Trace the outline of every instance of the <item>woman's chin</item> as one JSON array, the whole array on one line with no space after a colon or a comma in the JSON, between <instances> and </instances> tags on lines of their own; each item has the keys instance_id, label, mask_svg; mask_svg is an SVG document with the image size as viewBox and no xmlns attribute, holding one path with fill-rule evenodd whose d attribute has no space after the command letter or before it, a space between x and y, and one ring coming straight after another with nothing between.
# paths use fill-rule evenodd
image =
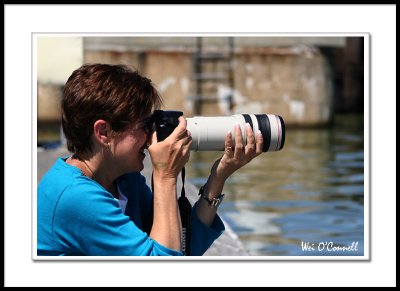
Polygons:
<instances>
[{"instance_id":1,"label":"woman's chin","mask_svg":"<svg viewBox=\"0 0 400 291\"><path fill-rule=\"evenodd\" d=\"M144 165L143 162L139 168L138 167L138 172L140 172L144 169Z\"/></svg>"},{"instance_id":2,"label":"woman's chin","mask_svg":"<svg viewBox=\"0 0 400 291\"><path fill-rule=\"evenodd\" d=\"M136 161L134 169L135 172L141 172L144 168L144 164L143 160L141 161Z\"/></svg>"}]
</instances>

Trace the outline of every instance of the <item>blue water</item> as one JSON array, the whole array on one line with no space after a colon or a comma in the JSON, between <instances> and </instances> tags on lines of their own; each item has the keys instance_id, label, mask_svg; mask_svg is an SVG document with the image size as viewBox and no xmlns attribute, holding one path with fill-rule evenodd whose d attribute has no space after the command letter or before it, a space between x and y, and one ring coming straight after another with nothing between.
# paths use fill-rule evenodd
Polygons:
<instances>
[{"instance_id":1,"label":"blue water","mask_svg":"<svg viewBox=\"0 0 400 291\"><path fill-rule=\"evenodd\" d=\"M364 197L368 198L368 190L364 186L364 131L362 117L346 117L337 120L335 127L325 129L287 130L285 146L281 152L264 153L230 177L224 187L225 199L218 211L236 232L250 255L275 256L364 256ZM212 162L222 154L219 152L192 152L190 161L187 165L187 179L198 187L205 183Z\"/></svg>"}]
</instances>

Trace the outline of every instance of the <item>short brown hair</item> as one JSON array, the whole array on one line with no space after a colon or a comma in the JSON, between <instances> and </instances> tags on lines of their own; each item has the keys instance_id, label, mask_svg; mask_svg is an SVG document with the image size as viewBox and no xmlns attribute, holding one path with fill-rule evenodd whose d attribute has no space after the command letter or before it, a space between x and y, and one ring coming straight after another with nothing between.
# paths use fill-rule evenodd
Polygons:
<instances>
[{"instance_id":1,"label":"short brown hair","mask_svg":"<svg viewBox=\"0 0 400 291\"><path fill-rule=\"evenodd\" d=\"M73 72L67 81L63 90L62 111L62 126L67 142L67 147L70 152L84 151L92 151L92 146L90 138L93 132L93 125L96 120L101 119L108 121L111 125L113 132L118 133L124 131L130 123L134 122L149 114L155 109L159 109L162 104L162 99L153 85L150 79L140 75L137 70L131 68L125 65L95 64L86 64Z\"/></svg>"}]
</instances>

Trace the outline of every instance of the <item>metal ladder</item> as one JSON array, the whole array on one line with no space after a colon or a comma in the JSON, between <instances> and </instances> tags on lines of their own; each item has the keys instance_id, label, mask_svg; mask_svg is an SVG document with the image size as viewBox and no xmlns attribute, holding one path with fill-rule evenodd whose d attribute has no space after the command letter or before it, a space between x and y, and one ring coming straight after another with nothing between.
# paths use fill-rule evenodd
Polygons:
<instances>
[{"instance_id":1,"label":"metal ladder","mask_svg":"<svg viewBox=\"0 0 400 291\"><path fill-rule=\"evenodd\" d=\"M233 65L234 53L234 37L226 37L227 44L217 51L212 52L204 50L203 37L196 37L196 52L192 54L193 73L192 76L193 88L194 94L189 97L193 104L193 113L196 115L200 115L202 110L202 105L205 103L216 103L221 101L221 97L217 93L217 84L224 84L229 87L233 93L234 83ZM224 101L228 102L230 112L233 108L233 94L231 93L228 95L223 97ZM225 68L221 71L217 71L215 67L225 64ZM210 90L210 86L208 86L208 90L205 90L205 84L212 85L213 89Z\"/></svg>"}]
</instances>

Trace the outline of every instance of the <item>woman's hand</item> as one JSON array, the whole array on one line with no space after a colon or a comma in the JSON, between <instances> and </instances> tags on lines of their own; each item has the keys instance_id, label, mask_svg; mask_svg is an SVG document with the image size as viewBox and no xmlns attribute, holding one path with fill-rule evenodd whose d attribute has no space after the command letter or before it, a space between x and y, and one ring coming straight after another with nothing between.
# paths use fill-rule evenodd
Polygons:
<instances>
[{"instance_id":1,"label":"woman's hand","mask_svg":"<svg viewBox=\"0 0 400 291\"><path fill-rule=\"evenodd\" d=\"M186 163L188 162L190 155L189 149L192 142L191 134L186 130L187 124L186 119L182 117L179 117L179 124L175 129L165 140L158 142L156 132L152 133L150 145L147 147L150 154L153 167L154 174L164 179L172 178L176 179Z\"/></svg>"},{"instance_id":2,"label":"woman's hand","mask_svg":"<svg viewBox=\"0 0 400 291\"><path fill-rule=\"evenodd\" d=\"M241 131L239 124L236 124L234 131L235 139L235 143L233 147L232 133L228 132L225 139L225 151L223 156L215 162L210 173L218 179L222 179L224 181L237 170L242 167L248 163L254 158L262 153L263 145L263 140L261 132L259 130L255 136L253 131L248 123L246 123L246 135L247 143L245 146L244 144Z\"/></svg>"},{"instance_id":3,"label":"woman's hand","mask_svg":"<svg viewBox=\"0 0 400 291\"><path fill-rule=\"evenodd\" d=\"M177 194L176 189L177 177L189 159L190 153L189 149L192 142L192 138L186 128L187 124L185 118L179 117L179 124L169 136L165 140L158 142L156 132L153 133L149 142L148 150L150 154L153 167L154 187L153 191L154 195L153 207L154 211L153 218L153 224L150 233L150 237L159 243L174 250L181 251L182 247L181 226L180 215L177 200Z\"/></svg>"},{"instance_id":4,"label":"woman's hand","mask_svg":"<svg viewBox=\"0 0 400 291\"><path fill-rule=\"evenodd\" d=\"M255 136L249 124L246 124L246 136L247 144L244 145L240 127L237 123L234 130L235 138L235 143L233 147L233 140L231 132L228 132L225 139L225 151L222 157L215 162L211 170L211 172L206 184L205 183L204 195L210 199L215 198L222 193L222 190L226 179L236 171L248 163L254 158L262 153L263 145L263 141L261 132L258 132ZM200 220L206 225L211 226L215 217L217 209L209 207L208 202L201 198L200 199L197 209L197 214Z\"/></svg>"}]
</instances>

